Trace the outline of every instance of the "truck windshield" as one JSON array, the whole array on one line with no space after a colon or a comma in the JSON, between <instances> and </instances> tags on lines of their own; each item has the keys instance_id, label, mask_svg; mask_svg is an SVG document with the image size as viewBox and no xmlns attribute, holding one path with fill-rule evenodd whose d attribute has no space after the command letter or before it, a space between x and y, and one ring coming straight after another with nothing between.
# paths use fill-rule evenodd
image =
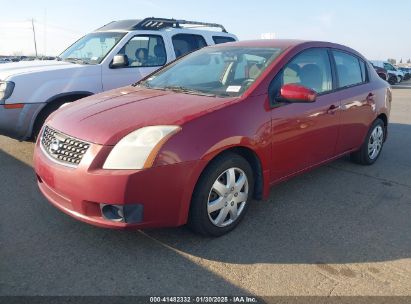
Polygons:
<instances>
[{"instance_id":1,"label":"truck windshield","mask_svg":"<svg viewBox=\"0 0 411 304\"><path fill-rule=\"evenodd\" d=\"M190 94L207 95L220 97L231 96L239 96L244 93L273 61L280 54L282 50L277 48L270 48L227 46L203 48L202 49L186 56L154 74L152 76L138 84L144 86L154 89L165 90L170 90Z\"/></svg>"},{"instance_id":2,"label":"truck windshield","mask_svg":"<svg viewBox=\"0 0 411 304\"><path fill-rule=\"evenodd\" d=\"M63 52L59 57L62 60L82 64L99 64L106 56L117 43L124 37L125 33L111 32L98 32L94 33L91 33L83 37L76 42Z\"/></svg>"}]
</instances>

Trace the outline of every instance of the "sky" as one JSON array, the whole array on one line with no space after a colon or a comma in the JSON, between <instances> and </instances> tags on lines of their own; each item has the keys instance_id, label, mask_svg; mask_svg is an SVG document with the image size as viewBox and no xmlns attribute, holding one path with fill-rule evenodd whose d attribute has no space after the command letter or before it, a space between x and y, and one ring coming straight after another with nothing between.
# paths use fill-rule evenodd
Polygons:
<instances>
[{"instance_id":1,"label":"sky","mask_svg":"<svg viewBox=\"0 0 411 304\"><path fill-rule=\"evenodd\" d=\"M389 58L408 60L411 56L411 0L388 1L380 0L350 0L338 1L316 0L289 0L283 1L271 0L194 0L190 1L178 0L124 0L120 1L94 0L81 1L75 0L66 1L44 0L29 1L15 0L0 0L1 15L0 24L0 55L34 55L34 46L31 19L34 19L39 54L57 55L77 39L91 31L113 20L130 19L139 19L150 16L222 23L228 31L237 35L240 40L259 39L263 33L275 33L275 38L288 38L329 41L346 45L355 49L368 58L385 60Z\"/></svg>"}]
</instances>

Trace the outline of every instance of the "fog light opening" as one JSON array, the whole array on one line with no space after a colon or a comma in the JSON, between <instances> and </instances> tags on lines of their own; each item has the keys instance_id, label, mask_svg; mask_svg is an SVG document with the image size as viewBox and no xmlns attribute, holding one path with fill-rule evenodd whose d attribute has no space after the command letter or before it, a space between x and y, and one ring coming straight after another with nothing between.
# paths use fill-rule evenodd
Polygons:
<instances>
[{"instance_id":1,"label":"fog light opening","mask_svg":"<svg viewBox=\"0 0 411 304\"><path fill-rule=\"evenodd\" d=\"M124 212L123 210L123 206L115 205L101 204L100 206L101 208L102 216L106 219L111 221L120 222L125 222Z\"/></svg>"}]
</instances>

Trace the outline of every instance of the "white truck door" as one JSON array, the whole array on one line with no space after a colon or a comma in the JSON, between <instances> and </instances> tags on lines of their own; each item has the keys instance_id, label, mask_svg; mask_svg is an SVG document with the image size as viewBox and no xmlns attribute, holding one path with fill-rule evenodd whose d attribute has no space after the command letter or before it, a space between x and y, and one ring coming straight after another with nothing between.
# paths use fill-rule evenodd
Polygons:
<instances>
[{"instance_id":1,"label":"white truck door","mask_svg":"<svg viewBox=\"0 0 411 304\"><path fill-rule=\"evenodd\" d=\"M126 55L128 60L128 65L120 68L111 68L110 65L111 61L104 64L102 71L102 83L104 91L132 84L160 68L168 61L166 47L163 37L158 34L136 34L129 39L124 45L115 55Z\"/></svg>"}]
</instances>

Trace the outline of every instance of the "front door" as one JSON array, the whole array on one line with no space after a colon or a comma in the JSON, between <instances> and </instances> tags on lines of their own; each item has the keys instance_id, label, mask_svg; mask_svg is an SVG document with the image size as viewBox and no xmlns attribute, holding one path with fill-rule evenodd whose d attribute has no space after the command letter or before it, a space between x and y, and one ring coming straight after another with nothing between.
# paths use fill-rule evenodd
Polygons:
<instances>
[{"instance_id":1,"label":"front door","mask_svg":"<svg viewBox=\"0 0 411 304\"><path fill-rule=\"evenodd\" d=\"M126 55L128 59L128 65L121 68L111 68L110 65L103 67L102 75L103 89L104 91L120 87L129 85L138 81L163 66L167 61L167 55L166 50L162 36L158 35L136 35L129 40L121 49L118 54Z\"/></svg>"},{"instance_id":2,"label":"front door","mask_svg":"<svg viewBox=\"0 0 411 304\"><path fill-rule=\"evenodd\" d=\"M278 181L290 175L322 162L334 156L338 135L340 112L340 102L337 95L333 90L333 83L331 73L331 67L327 49L315 48L303 51L287 64L275 78L270 87L270 96L278 96L281 86L285 84L294 83L313 89L318 93L316 101L312 103L274 103L272 111L272 159L271 182Z\"/></svg>"}]
</instances>

